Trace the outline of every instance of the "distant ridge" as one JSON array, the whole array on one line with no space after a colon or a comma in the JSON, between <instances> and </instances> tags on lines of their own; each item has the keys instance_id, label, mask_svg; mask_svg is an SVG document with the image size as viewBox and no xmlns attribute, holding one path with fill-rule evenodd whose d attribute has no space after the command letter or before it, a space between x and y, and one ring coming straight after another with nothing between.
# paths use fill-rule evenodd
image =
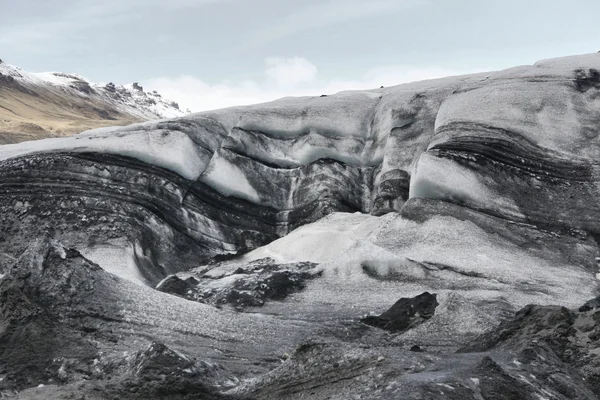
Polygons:
<instances>
[{"instance_id":1,"label":"distant ridge","mask_svg":"<svg viewBox=\"0 0 600 400\"><path fill-rule=\"evenodd\" d=\"M109 126L125 125L142 121L178 117L186 115L189 111L181 110L176 102L165 99L155 91L147 92L137 83L118 85L111 82L103 84L94 83L77 74L57 72L32 73L6 63L0 59L0 144L12 143L43 138L72 135L88 129Z\"/></svg>"}]
</instances>

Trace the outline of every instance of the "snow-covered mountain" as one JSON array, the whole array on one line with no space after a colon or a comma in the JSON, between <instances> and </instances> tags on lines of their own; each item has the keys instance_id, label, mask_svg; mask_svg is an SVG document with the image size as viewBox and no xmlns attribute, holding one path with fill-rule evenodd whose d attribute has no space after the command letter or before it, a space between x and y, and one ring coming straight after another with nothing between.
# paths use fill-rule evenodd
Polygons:
<instances>
[{"instance_id":1,"label":"snow-covered mountain","mask_svg":"<svg viewBox=\"0 0 600 400\"><path fill-rule=\"evenodd\" d=\"M189 111L181 110L176 102L165 99L155 91L147 92L137 83L121 85L116 85L112 82L100 84L91 82L79 75L55 72L32 73L0 61L0 143L16 142L28 139L69 135L88 129L106 126L123 125L142 121L177 117L186 115Z\"/></svg>"}]
</instances>

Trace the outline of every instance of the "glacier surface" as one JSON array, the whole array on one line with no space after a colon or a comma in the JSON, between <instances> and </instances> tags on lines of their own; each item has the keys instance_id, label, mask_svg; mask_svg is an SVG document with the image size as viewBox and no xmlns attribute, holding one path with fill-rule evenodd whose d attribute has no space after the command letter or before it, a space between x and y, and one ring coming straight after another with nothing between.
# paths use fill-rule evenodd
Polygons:
<instances>
[{"instance_id":1,"label":"glacier surface","mask_svg":"<svg viewBox=\"0 0 600 400\"><path fill-rule=\"evenodd\" d=\"M246 381L225 394L264 398L300 398L313 390L317 398L347 398L358 393L367 398L397 398L402 393L418 393L423 398L480 399L490 381L520 388L521 398L568 398L566 387L581 398L593 399L599 362L590 347L596 330L591 315L571 311L599 294L600 191L598 166L600 123L600 53L552 60L496 72L447 78L367 91L350 91L324 97L288 98L255 106L237 107L123 127L89 131L73 137L0 146L0 255L0 293L9 292L21 280L60 305L77 303L76 313L57 305L59 314L76 326L79 318L96 322L101 314L118 341L93 324L101 350L113 355L130 348L143 353L151 338L184 353L224 365L220 373ZM359 323L364 316L382 314L401 298L412 298L424 292L436 294L439 305L425 321L400 334L390 334ZM579 374L593 383L540 383L544 377L526 384L520 379L536 356L538 368ZM501 342L528 324L536 325L531 335L557 335L570 338L557 350L554 342L530 348L523 342ZM56 245L30 246L30 238L49 238L69 250L54 256ZM569 358L575 343L586 352L586 368ZM55 288L69 287L71 281L75 300L64 300L52 294ZM173 296L153 290L169 283ZM244 303L243 311L233 311L229 305ZM309 264L311 277L298 281ZM101 359L105 367L115 360ZM304 343L309 336L319 343Z\"/></svg>"}]
</instances>

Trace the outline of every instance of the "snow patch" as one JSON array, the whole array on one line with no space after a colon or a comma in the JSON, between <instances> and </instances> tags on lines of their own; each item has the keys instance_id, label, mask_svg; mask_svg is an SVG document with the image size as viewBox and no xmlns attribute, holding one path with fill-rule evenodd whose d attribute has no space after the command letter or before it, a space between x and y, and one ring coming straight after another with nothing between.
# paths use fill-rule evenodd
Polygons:
<instances>
[{"instance_id":1,"label":"snow patch","mask_svg":"<svg viewBox=\"0 0 600 400\"><path fill-rule=\"evenodd\" d=\"M132 245L128 245L123 243L115 244L108 243L100 245L78 249L78 250L84 257L97 264L106 271L114 275L132 282L141 286L148 286L147 280L141 275L135 259L134 249Z\"/></svg>"},{"instance_id":2,"label":"snow patch","mask_svg":"<svg viewBox=\"0 0 600 400\"><path fill-rule=\"evenodd\" d=\"M586 54L540 60L533 65L538 68L559 68L568 69L587 68L594 67L600 70L600 53L592 53Z\"/></svg>"},{"instance_id":3,"label":"snow patch","mask_svg":"<svg viewBox=\"0 0 600 400\"><path fill-rule=\"evenodd\" d=\"M251 261L266 257L270 257L282 263L288 263L306 261L320 263L334 259L354 246L378 228L383 217L376 217L364 214L333 213L317 222L300 227L285 236L267 245L250 252L243 256L243 260Z\"/></svg>"},{"instance_id":4,"label":"snow patch","mask_svg":"<svg viewBox=\"0 0 600 400\"><path fill-rule=\"evenodd\" d=\"M200 178L200 181L210 186L225 196L233 196L247 200L256 204L260 204L261 200L256 189L254 189L246 177L243 171L233 164L228 161L217 152L211 160Z\"/></svg>"},{"instance_id":5,"label":"snow patch","mask_svg":"<svg viewBox=\"0 0 600 400\"><path fill-rule=\"evenodd\" d=\"M456 389L452 386L448 384L442 383L437 383L436 385L443 387L444 387L451 390L455 390Z\"/></svg>"},{"instance_id":6,"label":"snow patch","mask_svg":"<svg viewBox=\"0 0 600 400\"><path fill-rule=\"evenodd\" d=\"M37 78L42 81L55 85L60 86L67 86L71 84L75 81L81 81L89 83L86 79L76 74L67 74L55 72L44 72L40 73L31 73L31 75Z\"/></svg>"}]
</instances>

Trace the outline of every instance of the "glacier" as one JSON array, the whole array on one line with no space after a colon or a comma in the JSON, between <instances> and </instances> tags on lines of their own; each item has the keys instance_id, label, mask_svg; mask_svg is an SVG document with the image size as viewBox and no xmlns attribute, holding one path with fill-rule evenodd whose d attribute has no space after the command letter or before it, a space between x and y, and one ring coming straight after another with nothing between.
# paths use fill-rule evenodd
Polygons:
<instances>
[{"instance_id":1,"label":"glacier","mask_svg":"<svg viewBox=\"0 0 600 400\"><path fill-rule=\"evenodd\" d=\"M175 362L188 367L187 356L221 365L206 375L216 398L352 398L490 398L499 390L514 390L516 398L597 398L600 388L594 310L574 311L600 292L599 204L600 53L549 60L501 71L445 78L365 91L349 91L326 96L286 98L269 103L204 112L171 119L87 131L75 136L0 146L0 294L7 293L6 320L22 323L7 304L19 304L15 286L25 294L39 289L53 307L40 309L67 321L60 329L42 321L40 326L82 339L94 335L101 373L61 353L70 372L60 384L55 379L48 389L30 389L43 378L24 383L0 368L14 387L44 394L93 391L87 386L76 389L82 375L101 383L113 365L131 379L143 379L127 364L155 353L157 341L184 355ZM392 334L361 323L362 318L383 313L400 298L412 298L424 292L436 294L438 305L432 317L400 334ZM18 358L0 346L0 363L19 367ZM294 287L272 296L267 291L283 282ZM18 343L17 334L7 330L4 336ZM76 327L85 322L91 331L82 333ZM129 358L119 358L123 351L136 353ZM565 381L569 373L582 379Z\"/></svg>"}]
</instances>

